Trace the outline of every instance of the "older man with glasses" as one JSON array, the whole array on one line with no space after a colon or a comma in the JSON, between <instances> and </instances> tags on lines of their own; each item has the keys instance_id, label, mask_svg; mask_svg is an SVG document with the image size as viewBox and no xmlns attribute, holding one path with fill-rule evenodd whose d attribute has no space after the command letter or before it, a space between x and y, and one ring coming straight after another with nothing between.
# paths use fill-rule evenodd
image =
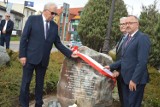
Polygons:
<instances>
[{"instance_id":1,"label":"older man with glasses","mask_svg":"<svg viewBox=\"0 0 160 107\"><path fill-rule=\"evenodd\" d=\"M53 21L53 19L56 14L57 6L53 3L47 3L44 7L42 15L38 15L30 16L27 21L24 28L20 42L20 46L19 55L20 61L23 66L23 72L21 88L20 93L20 103L22 107L29 107L29 88L33 73L35 70L36 77L35 96L35 100L36 102L35 107L42 107L43 103L42 97L43 95L43 87L45 74L48 66L50 53L52 48L53 44L66 56L69 58L76 58L77 56L76 52L73 52L62 44L60 40L60 38L58 34L58 28L57 24Z\"/></svg>"},{"instance_id":2,"label":"older man with glasses","mask_svg":"<svg viewBox=\"0 0 160 107\"><path fill-rule=\"evenodd\" d=\"M10 19L10 14L8 13L5 14L5 19L1 21L0 27L1 33L1 40L0 45L3 46L4 46L4 43L6 43L6 49L9 49L10 45L10 40L12 32L14 25L13 21Z\"/></svg>"},{"instance_id":3,"label":"older man with glasses","mask_svg":"<svg viewBox=\"0 0 160 107\"><path fill-rule=\"evenodd\" d=\"M127 17L122 17L121 19L120 17L119 26L120 30L122 34L121 37L116 46L116 61L120 59L121 59L122 47L123 43L126 38L128 33L127 33L126 29L127 25L126 27L126 21ZM121 107L123 107L123 99L122 88L122 84L121 86L122 82L122 78L121 73L120 74L117 78L117 85L119 97L121 105ZM120 68L118 71L120 72Z\"/></svg>"}]
</instances>

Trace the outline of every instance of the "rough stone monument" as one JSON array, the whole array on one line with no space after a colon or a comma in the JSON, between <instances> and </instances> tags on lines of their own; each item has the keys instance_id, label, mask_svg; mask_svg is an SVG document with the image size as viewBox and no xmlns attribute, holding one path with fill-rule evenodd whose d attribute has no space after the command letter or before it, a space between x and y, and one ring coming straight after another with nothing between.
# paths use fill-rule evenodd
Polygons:
<instances>
[{"instance_id":1,"label":"rough stone monument","mask_svg":"<svg viewBox=\"0 0 160 107\"><path fill-rule=\"evenodd\" d=\"M65 58L61 71L60 78L57 87L57 97L59 104L60 102L61 107L67 107L71 105L75 104L79 107L110 107L112 104L113 99L112 98L112 90L114 86L114 83L112 79L101 74L80 58L75 59L71 60L72 59ZM97 52L85 46L81 46L79 49L80 52L91 57L92 58L102 65L104 66L112 63L112 61L111 57L105 54Z\"/></svg>"},{"instance_id":2,"label":"rough stone monument","mask_svg":"<svg viewBox=\"0 0 160 107\"><path fill-rule=\"evenodd\" d=\"M4 47L0 46L0 66L5 64L10 61L10 58L7 52L6 53L6 49Z\"/></svg>"}]
</instances>

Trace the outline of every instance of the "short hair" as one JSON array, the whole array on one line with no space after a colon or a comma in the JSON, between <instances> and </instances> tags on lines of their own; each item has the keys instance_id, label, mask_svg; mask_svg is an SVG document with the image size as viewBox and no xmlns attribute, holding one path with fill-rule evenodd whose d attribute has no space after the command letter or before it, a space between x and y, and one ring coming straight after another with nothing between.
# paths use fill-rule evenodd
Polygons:
<instances>
[{"instance_id":1,"label":"short hair","mask_svg":"<svg viewBox=\"0 0 160 107\"><path fill-rule=\"evenodd\" d=\"M121 16L120 21L123 20L127 19L127 17L122 17Z\"/></svg>"},{"instance_id":2,"label":"short hair","mask_svg":"<svg viewBox=\"0 0 160 107\"><path fill-rule=\"evenodd\" d=\"M55 3L50 2L44 5L44 10L43 11L48 9L52 6L58 7L57 6Z\"/></svg>"},{"instance_id":3,"label":"short hair","mask_svg":"<svg viewBox=\"0 0 160 107\"><path fill-rule=\"evenodd\" d=\"M135 15L128 15L128 17L133 17L139 22L138 16L137 18Z\"/></svg>"},{"instance_id":4,"label":"short hair","mask_svg":"<svg viewBox=\"0 0 160 107\"><path fill-rule=\"evenodd\" d=\"M10 16L10 13L6 12L5 15L6 17L7 15Z\"/></svg>"}]
</instances>

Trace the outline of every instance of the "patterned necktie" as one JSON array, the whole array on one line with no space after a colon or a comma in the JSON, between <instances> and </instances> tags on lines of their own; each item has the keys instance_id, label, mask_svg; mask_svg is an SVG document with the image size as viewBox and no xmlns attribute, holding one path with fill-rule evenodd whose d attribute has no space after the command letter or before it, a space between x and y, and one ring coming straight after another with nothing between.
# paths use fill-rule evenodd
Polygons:
<instances>
[{"instance_id":1,"label":"patterned necktie","mask_svg":"<svg viewBox=\"0 0 160 107\"><path fill-rule=\"evenodd\" d=\"M127 40L125 43L125 48L127 46L131 39L131 36L129 34Z\"/></svg>"}]
</instances>

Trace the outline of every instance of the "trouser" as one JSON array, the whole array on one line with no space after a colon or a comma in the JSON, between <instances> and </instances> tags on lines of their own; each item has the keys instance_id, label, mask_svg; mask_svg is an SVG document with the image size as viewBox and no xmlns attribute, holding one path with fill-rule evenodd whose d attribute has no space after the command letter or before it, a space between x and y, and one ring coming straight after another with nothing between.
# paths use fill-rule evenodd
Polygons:
<instances>
[{"instance_id":1,"label":"trouser","mask_svg":"<svg viewBox=\"0 0 160 107\"><path fill-rule=\"evenodd\" d=\"M0 41L1 46L4 46L4 43L6 43L6 49L9 49L10 45L10 35L8 34L1 34L1 43Z\"/></svg>"},{"instance_id":2,"label":"trouser","mask_svg":"<svg viewBox=\"0 0 160 107\"><path fill-rule=\"evenodd\" d=\"M43 89L44 79L46 71L46 68L48 67L43 67L42 64L34 65L29 63L25 63L27 64L23 67L23 71L22 82L20 92L20 103L22 107L29 107L29 88L31 80L33 75L33 71L35 70L36 76L35 80L36 84L35 89L35 100L36 102L35 107L42 107L43 102L42 98L43 94Z\"/></svg>"},{"instance_id":3,"label":"trouser","mask_svg":"<svg viewBox=\"0 0 160 107\"><path fill-rule=\"evenodd\" d=\"M136 91L130 91L129 89L129 85L125 84L123 80L122 84L122 88L123 100L123 105L124 103L123 107L141 107L141 103L143 98L144 90L146 84L138 84L136 87Z\"/></svg>"},{"instance_id":4,"label":"trouser","mask_svg":"<svg viewBox=\"0 0 160 107\"><path fill-rule=\"evenodd\" d=\"M123 80L121 74L117 77L117 86L118 90L119 98L121 105L121 107L123 107L123 100L122 87L122 82Z\"/></svg>"},{"instance_id":5,"label":"trouser","mask_svg":"<svg viewBox=\"0 0 160 107\"><path fill-rule=\"evenodd\" d=\"M1 33L0 35L0 46L1 44Z\"/></svg>"}]
</instances>

